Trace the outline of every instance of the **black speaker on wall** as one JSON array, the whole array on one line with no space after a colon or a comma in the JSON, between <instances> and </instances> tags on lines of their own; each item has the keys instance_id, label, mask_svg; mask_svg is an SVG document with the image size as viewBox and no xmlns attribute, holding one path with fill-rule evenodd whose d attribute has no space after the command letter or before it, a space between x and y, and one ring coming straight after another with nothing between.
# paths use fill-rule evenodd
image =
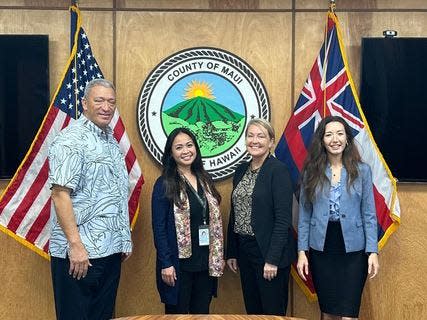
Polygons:
<instances>
[{"instance_id":1,"label":"black speaker on wall","mask_svg":"<svg viewBox=\"0 0 427 320\"><path fill-rule=\"evenodd\" d=\"M48 35L0 35L0 179L11 178L26 154L41 124L50 102L49 83L49 64Z\"/></svg>"},{"instance_id":2,"label":"black speaker on wall","mask_svg":"<svg viewBox=\"0 0 427 320\"><path fill-rule=\"evenodd\" d=\"M402 182L427 182L427 38L362 38L361 84L360 91L361 104L376 142L395 177Z\"/></svg>"}]
</instances>

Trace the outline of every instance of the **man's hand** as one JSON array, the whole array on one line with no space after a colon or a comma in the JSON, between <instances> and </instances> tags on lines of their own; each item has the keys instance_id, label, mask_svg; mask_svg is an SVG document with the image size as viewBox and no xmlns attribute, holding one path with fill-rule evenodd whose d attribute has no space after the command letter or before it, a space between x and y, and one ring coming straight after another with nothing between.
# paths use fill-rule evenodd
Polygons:
<instances>
[{"instance_id":1,"label":"man's hand","mask_svg":"<svg viewBox=\"0 0 427 320\"><path fill-rule=\"evenodd\" d=\"M89 260L88 254L84 246L81 242L79 242L74 244L70 244L69 251L68 255L69 255L70 266L69 270L69 274L73 276L73 278L77 278L79 280L87 275L88 267L92 265Z\"/></svg>"},{"instance_id":2,"label":"man's hand","mask_svg":"<svg viewBox=\"0 0 427 320\"><path fill-rule=\"evenodd\" d=\"M121 261L123 262L127 261L132 254L132 252L125 252L127 253L122 252Z\"/></svg>"}]
</instances>

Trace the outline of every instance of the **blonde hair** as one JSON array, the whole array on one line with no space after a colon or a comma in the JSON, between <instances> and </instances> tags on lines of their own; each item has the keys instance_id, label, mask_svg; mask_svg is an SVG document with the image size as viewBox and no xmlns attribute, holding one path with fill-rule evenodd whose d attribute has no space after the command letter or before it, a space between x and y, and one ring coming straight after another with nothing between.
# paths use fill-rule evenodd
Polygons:
<instances>
[{"instance_id":1,"label":"blonde hair","mask_svg":"<svg viewBox=\"0 0 427 320\"><path fill-rule=\"evenodd\" d=\"M275 133L274 129L271 124L271 123L264 119L260 118L254 118L256 119L251 119L248 123L245 132L245 136L247 136L248 130L248 128L252 125L260 126L266 130L271 140L275 141Z\"/></svg>"}]
</instances>

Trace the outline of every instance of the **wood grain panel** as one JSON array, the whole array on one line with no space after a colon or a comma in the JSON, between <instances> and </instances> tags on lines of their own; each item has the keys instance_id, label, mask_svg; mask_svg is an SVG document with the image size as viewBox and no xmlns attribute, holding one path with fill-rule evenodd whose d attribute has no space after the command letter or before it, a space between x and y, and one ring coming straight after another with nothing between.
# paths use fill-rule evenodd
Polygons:
<instances>
[{"instance_id":1,"label":"wood grain panel","mask_svg":"<svg viewBox=\"0 0 427 320\"><path fill-rule=\"evenodd\" d=\"M259 0L247 0L243 1L235 0L209 0L209 5L210 9L228 10L245 9L250 9L254 10L259 8Z\"/></svg>"},{"instance_id":2,"label":"wood grain panel","mask_svg":"<svg viewBox=\"0 0 427 320\"><path fill-rule=\"evenodd\" d=\"M117 0L117 8L141 8L148 9L146 8L155 9L178 9L176 10L183 9L209 9L209 0L176 0L172 1L168 0Z\"/></svg>"},{"instance_id":3,"label":"wood grain panel","mask_svg":"<svg viewBox=\"0 0 427 320\"><path fill-rule=\"evenodd\" d=\"M54 310L53 295L50 272L50 262L22 245L12 238L0 231L0 264L1 268L0 277L1 288L0 315L0 319L54 319Z\"/></svg>"},{"instance_id":4,"label":"wood grain panel","mask_svg":"<svg viewBox=\"0 0 427 320\"><path fill-rule=\"evenodd\" d=\"M408 0L404 1L396 0L360 0L356 1L352 0L336 0L336 6L337 10L356 9L367 9L365 10L374 9L427 9L427 2L424 0ZM316 9L327 10L329 1L305 0L296 0L296 9Z\"/></svg>"},{"instance_id":5,"label":"wood grain panel","mask_svg":"<svg viewBox=\"0 0 427 320\"><path fill-rule=\"evenodd\" d=\"M425 294L425 289L427 285L427 267L426 262L427 250L425 246L427 235L424 228L426 221L425 211L427 198L427 185L399 185L399 196L402 214L402 224L399 229L391 238L380 254L380 261L381 269L378 278L369 281L363 296L361 315L361 320L368 319L423 319L427 313L427 298Z\"/></svg>"},{"instance_id":6,"label":"wood grain panel","mask_svg":"<svg viewBox=\"0 0 427 320\"><path fill-rule=\"evenodd\" d=\"M176 0L172 1L168 0L117 0L117 8L122 8L167 9L229 9L233 10L238 9L265 9L263 10L273 9L277 10L284 9L292 9L292 0L253 0L247 1L243 0L233 1L227 0L229 1L219 0L215 1L205 0Z\"/></svg>"},{"instance_id":7,"label":"wood grain panel","mask_svg":"<svg viewBox=\"0 0 427 320\"><path fill-rule=\"evenodd\" d=\"M259 0L259 8L262 9L278 9L276 10L283 9L291 9L292 7L292 0Z\"/></svg>"},{"instance_id":8,"label":"wood grain panel","mask_svg":"<svg viewBox=\"0 0 427 320\"><path fill-rule=\"evenodd\" d=\"M30 7L43 7L62 8L66 9L70 6L71 0L0 0L0 6L7 6ZM84 8L84 7L99 8L112 8L113 4L113 0L82 0L78 1L79 7Z\"/></svg>"},{"instance_id":9,"label":"wood grain panel","mask_svg":"<svg viewBox=\"0 0 427 320\"><path fill-rule=\"evenodd\" d=\"M156 290L154 275L155 253L152 239L150 209L150 201L152 186L155 180L160 173L160 169L143 146L137 130L136 115L136 106L138 95L144 80L152 69L162 60L171 54L185 48L199 46L210 46L222 48L237 54L253 66L263 80L269 94L273 108L273 124L280 133L290 113L290 31L291 13L272 14L264 13L170 13L163 12L155 13L144 13L125 12L117 14L117 48L117 82L122 115L142 168L146 182L143 188L141 203L142 211L134 233L136 252L125 268L117 305L117 315L162 313L163 309ZM228 272L220 281L219 297L213 301L212 309L214 313L244 313L238 278ZM221 207L226 221L228 216L231 183L230 179L217 184L224 200Z\"/></svg>"}]
</instances>

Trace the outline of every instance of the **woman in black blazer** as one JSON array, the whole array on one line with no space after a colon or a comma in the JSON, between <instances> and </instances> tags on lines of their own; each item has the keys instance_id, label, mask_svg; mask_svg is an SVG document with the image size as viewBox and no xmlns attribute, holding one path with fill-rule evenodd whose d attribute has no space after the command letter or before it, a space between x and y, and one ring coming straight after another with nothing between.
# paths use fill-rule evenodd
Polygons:
<instances>
[{"instance_id":1,"label":"woman in black blazer","mask_svg":"<svg viewBox=\"0 0 427 320\"><path fill-rule=\"evenodd\" d=\"M268 122L262 119L252 119L248 124L246 131L246 145L248 153L252 156L252 160L238 167L234 175L230 217L228 228L227 247L227 264L232 271L236 273L239 268L245 307L248 314L262 314L285 315L287 306L290 265L296 258L296 246L292 231L292 196L293 192L290 178L285 165L269 153L274 143L274 130Z\"/></svg>"}]
</instances>

